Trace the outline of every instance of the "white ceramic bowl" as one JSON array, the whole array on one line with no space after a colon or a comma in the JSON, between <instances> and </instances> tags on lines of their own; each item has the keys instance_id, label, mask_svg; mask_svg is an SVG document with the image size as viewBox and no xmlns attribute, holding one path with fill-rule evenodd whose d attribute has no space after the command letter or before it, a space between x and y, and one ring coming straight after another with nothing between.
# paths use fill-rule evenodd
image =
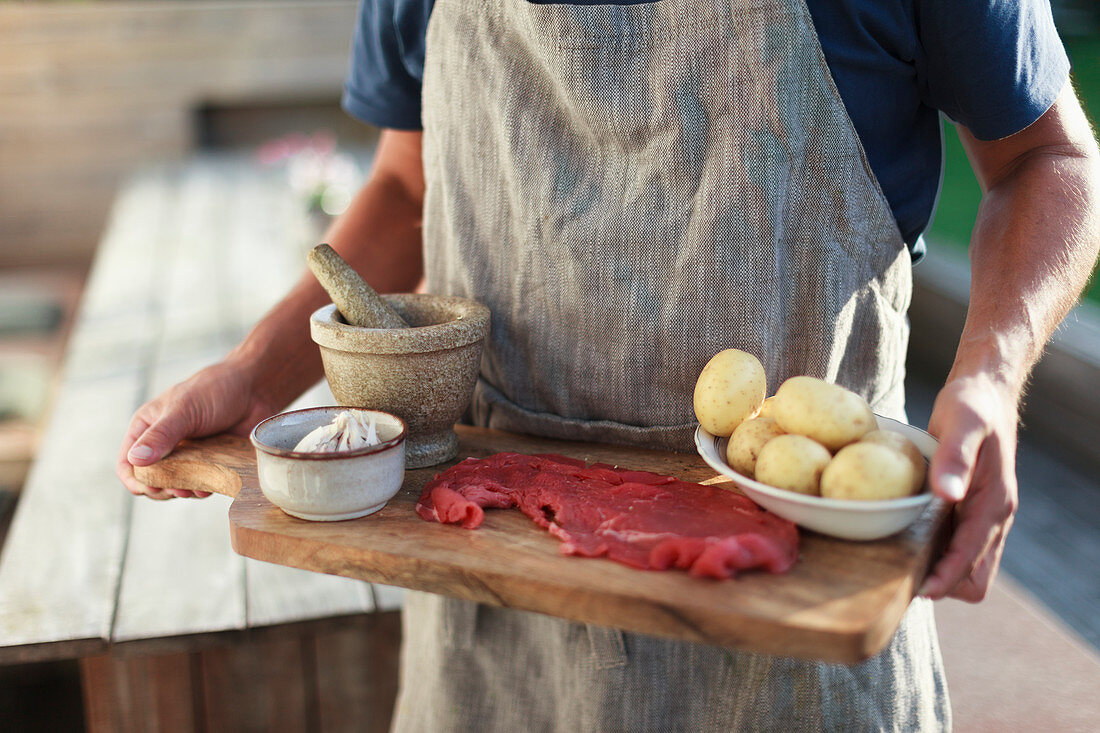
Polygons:
<instances>
[{"instance_id":1,"label":"white ceramic bowl","mask_svg":"<svg viewBox=\"0 0 1100 733\"><path fill-rule=\"evenodd\" d=\"M853 540L871 540L890 536L904 529L922 513L933 498L926 486L924 493L898 499L874 501L842 500L805 495L762 484L739 473L730 467L725 458L728 439L712 435L699 426L695 435L697 450L706 463L721 474L728 477L755 502L776 514L801 526L827 535ZM879 429L898 432L910 439L927 459L931 457L938 442L926 432L901 422L876 415Z\"/></svg>"},{"instance_id":2,"label":"white ceramic bowl","mask_svg":"<svg viewBox=\"0 0 1100 733\"><path fill-rule=\"evenodd\" d=\"M258 476L261 490L267 499L291 516L313 521L333 521L358 518L380 510L400 489L404 480L406 424L400 418L385 412L342 407L318 407L281 413L258 423L249 437L256 450ZM304 436L317 427L330 423L336 415L347 409L354 409L374 416L380 444L351 451L327 452L297 452L292 450Z\"/></svg>"}]
</instances>

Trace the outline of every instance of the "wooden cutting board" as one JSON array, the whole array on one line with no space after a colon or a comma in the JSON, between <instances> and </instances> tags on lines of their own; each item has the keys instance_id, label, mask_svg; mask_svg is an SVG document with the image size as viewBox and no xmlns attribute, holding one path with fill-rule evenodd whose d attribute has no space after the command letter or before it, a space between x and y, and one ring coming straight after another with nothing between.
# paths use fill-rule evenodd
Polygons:
<instances>
[{"instance_id":1,"label":"wooden cutting board","mask_svg":"<svg viewBox=\"0 0 1100 733\"><path fill-rule=\"evenodd\" d=\"M136 469L137 478L149 485L214 491L237 497L228 511L233 548L243 556L304 569L372 581L649 634L787 656L853 663L876 654L889 641L915 592L943 545L950 509L936 500L911 528L891 538L870 542L843 541L801 530L801 555L794 568L782 576L753 571L727 581L693 578L680 571L640 571L606 560L559 555L558 541L517 510L487 510L484 523L476 530L424 521L413 510L426 481L453 463L407 472L402 490L384 509L369 517L341 522L309 522L290 517L269 502L259 490L253 449L245 438L223 435L183 444L154 466ZM459 426L459 457L483 457L497 452L554 453L708 483L725 482L697 456L616 446L552 440Z\"/></svg>"}]
</instances>

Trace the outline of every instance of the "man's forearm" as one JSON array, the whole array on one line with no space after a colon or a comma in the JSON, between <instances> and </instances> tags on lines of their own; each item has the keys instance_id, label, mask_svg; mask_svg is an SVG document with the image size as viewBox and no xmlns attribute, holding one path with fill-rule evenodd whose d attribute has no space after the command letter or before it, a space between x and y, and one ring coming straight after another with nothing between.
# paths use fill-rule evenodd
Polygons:
<instances>
[{"instance_id":1,"label":"man's forearm","mask_svg":"<svg viewBox=\"0 0 1100 733\"><path fill-rule=\"evenodd\" d=\"M981 204L970 247L971 287L968 314L951 377L980 373L998 380L1010 396L1020 397L1028 374L1052 333L1074 303L1086 283L1100 244L1100 162L1093 139L1080 137L1075 144L1038 147L1013 160L990 181Z\"/></svg>"},{"instance_id":2,"label":"man's forearm","mask_svg":"<svg viewBox=\"0 0 1100 733\"><path fill-rule=\"evenodd\" d=\"M404 292L414 290L422 277L421 232L423 181L419 151L419 136L414 133L384 133L370 178L344 213L334 222L324 237L378 292ZM252 330L241 344L229 355L228 360L242 364L253 376L253 387L275 409L281 409L321 377L322 367L318 349L312 342L309 331L309 314L331 301L313 275L307 270L294 287Z\"/></svg>"}]
</instances>

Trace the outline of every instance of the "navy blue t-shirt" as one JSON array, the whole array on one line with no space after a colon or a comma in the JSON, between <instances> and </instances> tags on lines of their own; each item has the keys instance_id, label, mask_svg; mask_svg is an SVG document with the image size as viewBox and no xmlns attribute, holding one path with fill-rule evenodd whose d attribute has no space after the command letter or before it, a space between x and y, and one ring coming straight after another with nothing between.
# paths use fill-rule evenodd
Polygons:
<instances>
[{"instance_id":1,"label":"navy blue t-shirt","mask_svg":"<svg viewBox=\"0 0 1100 733\"><path fill-rule=\"evenodd\" d=\"M828 66L903 235L916 256L923 250L919 237L931 219L940 184L943 158L939 111L982 140L1005 138L1027 127L1049 108L1066 82L1070 65L1053 23L1048 0L807 0ZM435 0L362 0L343 103L352 116L381 127L409 130L421 128L421 95L427 23Z\"/></svg>"}]
</instances>

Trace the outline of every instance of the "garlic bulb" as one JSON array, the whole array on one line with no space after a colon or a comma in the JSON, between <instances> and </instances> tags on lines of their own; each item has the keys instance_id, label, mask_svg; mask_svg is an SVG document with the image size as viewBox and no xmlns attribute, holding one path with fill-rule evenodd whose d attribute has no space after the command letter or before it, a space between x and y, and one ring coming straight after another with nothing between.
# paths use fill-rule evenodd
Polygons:
<instances>
[{"instance_id":1,"label":"garlic bulb","mask_svg":"<svg viewBox=\"0 0 1100 733\"><path fill-rule=\"evenodd\" d=\"M325 452L348 451L379 444L374 415L352 410L346 410L337 414L332 422L316 428L303 437L294 448L294 452Z\"/></svg>"}]
</instances>

